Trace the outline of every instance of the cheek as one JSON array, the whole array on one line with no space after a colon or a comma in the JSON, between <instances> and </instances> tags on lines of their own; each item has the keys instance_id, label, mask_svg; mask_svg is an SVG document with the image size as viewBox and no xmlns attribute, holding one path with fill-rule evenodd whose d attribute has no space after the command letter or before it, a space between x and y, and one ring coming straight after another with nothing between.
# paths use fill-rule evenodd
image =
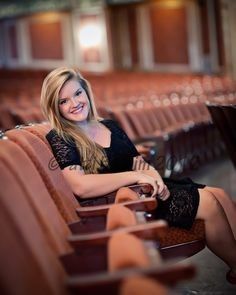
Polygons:
<instances>
[{"instance_id":1,"label":"cheek","mask_svg":"<svg viewBox=\"0 0 236 295\"><path fill-rule=\"evenodd\" d=\"M68 112L68 110L63 106L59 106L59 108L58 109L61 117L66 117L66 116Z\"/></svg>"},{"instance_id":2,"label":"cheek","mask_svg":"<svg viewBox=\"0 0 236 295\"><path fill-rule=\"evenodd\" d=\"M90 102L87 96L85 96L86 106L87 104L88 109L92 109L91 108Z\"/></svg>"},{"instance_id":3,"label":"cheek","mask_svg":"<svg viewBox=\"0 0 236 295\"><path fill-rule=\"evenodd\" d=\"M67 108L66 104L61 104L63 105L59 105L58 108L60 113L64 113L67 109Z\"/></svg>"},{"instance_id":4,"label":"cheek","mask_svg":"<svg viewBox=\"0 0 236 295\"><path fill-rule=\"evenodd\" d=\"M62 106L59 105L58 108L60 114L64 113L63 112L63 110Z\"/></svg>"}]
</instances>

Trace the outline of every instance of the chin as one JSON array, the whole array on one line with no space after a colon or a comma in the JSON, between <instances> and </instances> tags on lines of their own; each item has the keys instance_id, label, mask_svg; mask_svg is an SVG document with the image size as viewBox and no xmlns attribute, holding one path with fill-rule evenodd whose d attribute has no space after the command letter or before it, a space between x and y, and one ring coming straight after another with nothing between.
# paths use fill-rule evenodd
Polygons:
<instances>
[{"instance_id":1,"label":"chin","mask_svg":"<svg viewBox=\"0 0 236 295\"><path fill-rule=\"evenodd\" d=\"M87 112L83 114L74 114L76 115L68 114L66 117L66 119L74 122L82 122L86 121L88 117L88 113Z\"/></svg>"},{"instance_id":2,"label":"chin","mask_svg":"<svg viewBox=\"0 0 236 295\"><path fill-rule=\"evenodd\" d=\"M74 122L79 122L77 123L82 122L83 122L87 120L87 117L83 117L79 116L81 117L77 116L79 117L74 116L72 117L67 117L67 120Z\"/></svg>"}]
</instances>

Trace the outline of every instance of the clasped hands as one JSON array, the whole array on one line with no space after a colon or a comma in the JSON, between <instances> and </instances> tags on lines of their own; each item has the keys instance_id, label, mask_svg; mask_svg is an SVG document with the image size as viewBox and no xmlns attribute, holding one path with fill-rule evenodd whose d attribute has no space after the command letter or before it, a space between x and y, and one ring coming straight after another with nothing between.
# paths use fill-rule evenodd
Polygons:
<instances>
[{"instance_id":1,"label":"clasped hands","mask_svg":"<svg viewBox=\"0 0 236 295\"><path fill-rule=\"evenodd\" d=\"M167 187L164 183L161 177L157 177L159 178L157 179L151 176L141 172L139 172L139 178L137 182L138 183L140 184L145 183L151 185L152 188L151 193L152 193L151 197L156 197L161 200L164 201L168 199L170 195L170 193ZM144 192L145 194L145 191Z\"/></svg>"}]
</instances>

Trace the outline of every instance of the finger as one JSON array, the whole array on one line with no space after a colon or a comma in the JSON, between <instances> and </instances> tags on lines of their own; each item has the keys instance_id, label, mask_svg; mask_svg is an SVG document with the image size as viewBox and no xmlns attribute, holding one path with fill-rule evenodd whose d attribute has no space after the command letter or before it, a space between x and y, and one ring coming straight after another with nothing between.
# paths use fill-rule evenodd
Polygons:
<instances>
[{"instance_id":1,"label":"finger","mask_svg":"<svg viewBox=\"0 0 236 295\"><path fill-rule=\"evenodd\" d=\"M157 195L158 193L158 187L156 183L156 182L152 185L153 187L153 191L151 197L153 197Z\"/></svg>"},{"instance_id":2,"label":"finger","mask_svg":"<svg viewBox=\"0 0 236 295\"><path fill-rule=\"evenodd\" d=\"M169 197L170 194L168 189L165 185L163 191L159 194L158 195L160 199L165 200Z\"/></svg>"},{"instance_id":3,"label":"finger","mask_svg":"<svg viewBox=\"0 0 236 295\"><path fill-rule=\"evenodd\" d=\"M162 197L166 194L167 187L164 185L162 189L163 190L158 190L158 194Z\"/></svg>"},{"instance_id":4,"label":"finger","mask_svg":"<svg viewBox=\"0 0 236 295\"><path fill-rule=\"evenodd\" d=\"M163 200L167 200L169 198L170 194L168 190L166 190L164 196L163 195Z\"/></svg>"},{"instance_id":5,"label":"finger","mask_svg":"<svg viewBox=\"0 0 236 295\"><path fill-rule=\"evenodd\" d=\"M158 194L162 194L164 189L164 184L162 183L157 183L158 187Z\"/></svg>"},{"instance_id":6,"label":"finger","mask_svg":"<svg viewBox=\"0 0 236 295\"><path fill-rule=\"evenodd\" d=\"M152 182L153 191L151 197L153 197L159 194L159 185L157 181L155 180L153 184Z\"/></svg>"}]
</instances>

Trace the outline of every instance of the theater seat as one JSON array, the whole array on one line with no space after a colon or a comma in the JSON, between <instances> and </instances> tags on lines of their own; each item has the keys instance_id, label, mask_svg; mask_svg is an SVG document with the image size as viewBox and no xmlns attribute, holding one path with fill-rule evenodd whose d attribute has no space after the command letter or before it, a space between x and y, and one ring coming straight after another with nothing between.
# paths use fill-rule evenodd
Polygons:
<instances>
[{"instance_id":1,"label":"theater seat","mask_svg":"<svg viewBox=\"0 0 236 295\"><path fill-rule=\"evenodd\" d=\"M236 137L235 133L236 123L235 125L236 118L235 120L236 114L236 106L234 105L225 105L208 102L206 104L209 111L211 115L213 122L219 131L220 134L226 147L231 160L235 168L236 168Z\"/></svg>"}]
</instances>

